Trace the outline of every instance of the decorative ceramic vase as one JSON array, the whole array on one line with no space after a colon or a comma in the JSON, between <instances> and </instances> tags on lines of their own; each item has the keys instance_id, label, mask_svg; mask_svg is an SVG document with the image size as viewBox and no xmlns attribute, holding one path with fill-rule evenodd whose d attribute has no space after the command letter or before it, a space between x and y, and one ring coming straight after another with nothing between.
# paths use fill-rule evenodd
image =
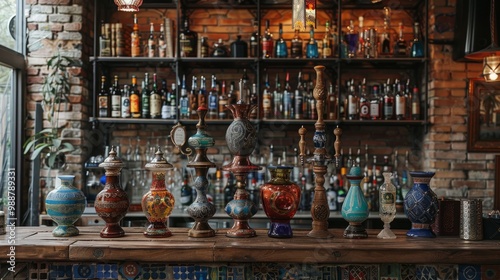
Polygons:
<instances>
[{"instance_id":1,"label":"decorative ceramic vase","mask_svg":"<svg viewBox=\"0 0 500 280\"><path fill-rule=\"evenodd\" d=\"M167 190L165 181L167 170L173 168L171 164L166 161L159 146L152 161L146 164L145 168L151 171L152 181L150 189L147 193L143 195L141 202L142 209L150 224L149 225L144 233L145 237L168 237L172 235L171 231L167 227L166 222L174 207L175 200L172 194Z\"/></svg>"},{"instance_id":2,"label":"decorative ceramic vase","mask_svg":"<svg viewBox=\"0 0 500 280\"><path fill-rule=\"evenodd\" d=\"M59 178L61 182L61 186L48 193L45 202L47 213L53 221L57 223L57 227L52 232L53 236L58 237L64 237L75 236L79 234L79 230L73 225L82 215L86 206L86 198L82 191L75 187L73 183L75 176L71 175L60 175Z\"/></svg>"},{"instance_id":3,"label":"decorative ceramic vase","mask_svg":"<svg viewBox=\"0 0 500 280\"><path fill-rule=\"evenodd\" d=\"M343 203L341 211L343 217L349 224L343 233L344 238L354 239L367 238L368 235L366 230L362 224L369 216L369 208L363 193L360 187L360 181L364 178L360 166L353 166L346 177L350 183L350 187Z\"/></svg>"},{"instance_id":4,"label":"decorative ceramic vase","mask_svg":"<svg viewBox=\"0 0 500 280\"><path fill-rule=\"evenodd\" d=\"M192 186L196 189L196 199L187 209L188 214L196 221L193 226L188 232L188 237L211 237L215 236L215 231L210 227L208 220L216 213L216 207L208 201L207 195L207 191L209 183L207 179L207 174L209 169L217 166L207 158L206 152L207 148L212 147L215 143L212 137L207 134L205 130L206 125L205 118L208 109L204 106L200 106L197 111L199 117L199 121L197 125L197 131L195 135L191 136L188 140L188 144L195 149L196 154L194 159L187 164L187 167L195 167L196 177Z\"/></svg>"},{"instance_id":5,"label":"decorative ceramic vase","mask_svg":"<svg viewBox=\"0 0 500 280\"><path fill-rule=\"evenodd\" d=\"M273 166L269 168L271 175L271 180L261 186L261 192L262 204L267 217L271 219L271 224L268 233L268 237L281 238L291 238L293 235L292 229L290 225L290 221L296 213L299 206L300 200L301 190L299 186L290 180L290 174L294 167L286 166Z\"/></svg>"},{"instance_id":6,"label":"decorative ceramic vase","mask_svg":"<svg viewBox=\"0 0 500 280\"><path fill-rule=\"evenodd\" d=\"M119 223L127 213L129 206L129 201L127 193L120 186L119 178L121 170L124 166L124 164L120 158L118 158L114 146L112 146L108 157L98 166L105 169L106 180L104 188L96 197L94 205L96 212L105 222L105 227L100 231L100 236L104 238L110 238L121 237L125 235L124 230L120 227Z\"/></svg>"},{"instance_id":7,"label":"decorative ceramic vase","mask_svg":"<svg viewBox=\"0 0 500 280\"><path fill-rule=\"evenodd\" d=\"M396 186L392 182L391 178L392 172L383 172L384 179L384 183L380 186L379 191L379 215L381 219L384 223L384 227L382 231L377 235L378 238L385 239L395 239L396 235L392 232L390 228L390 224L394 219L396 215Z\"/></svg>"},{"instance_id":8,"label":"decorative ceramic vase","mask_svg":"<svg viewBox=\"0 0 500 280\"><path fill-rule=\"evenodd\" d=\"M437 196L430 188L429 183L434 175L434 172L429 172L415 171L409 173L413 179L413 185L406 195L404 202L404 207L405 213L410 221L412 222L412 228L407 232L407 236L414 237L424 237L431 238L435 236L430 227L430 226L435 220L439 208Z\"/></svg>"},{"instance_id":9,"label":"decorative ceramic vase","mask_svg":"<svg viewBox=\"0 0 500 280\"><path fill-rule=\"evenodd\" d=\"M225 210L228 215L233 218L233 227L227 231L226 236L231 237L251 237L256 236L256 231L249 226L248 221L258 210L255 204L249 198L249 194L246 188L247 174L260 169L260 167L252 164L249 158L255 147L256 141L256 132L254 127L248 119L250 113L257 106L246 104L241 100L234 104L226 105L228 109L232 112L234 119L226 131L226 139L227 145L234 158L230 164L223 166L223 170L229 171L233 173L237 181L236 186L237 188L234 195L234 199L227 204Z\"/></svg>"}]
</instances>

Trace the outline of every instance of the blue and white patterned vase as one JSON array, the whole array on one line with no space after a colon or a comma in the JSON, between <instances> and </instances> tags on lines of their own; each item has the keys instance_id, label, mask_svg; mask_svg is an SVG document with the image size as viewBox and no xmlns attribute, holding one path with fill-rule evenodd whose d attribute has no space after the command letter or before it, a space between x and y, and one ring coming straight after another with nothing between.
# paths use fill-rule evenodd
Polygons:
<instances>
[{"instance_id":1,"label":"blue and white patterned vase","mask_svg":"<svg viewBox=\"0 0 500 280\"><path fill-rule=\"evenodd\" d=\"M82 215L86 206L86 198L82 191L75 187L73 183L75 176L71 175L60 175L61 185L49 193L46 198L46 205L47 213L58 226L52 232L53 236L58 237L62 237L75 236L79 234L79 230L73 225Z\"/></svg>"},{"instance_id":2,"label":"blue and white patterned vase","mask_svg":"<svg viewBox=\"0 0 500 280\"><path fill-rule=\"evenodd\" d=\"M342 216L349 224L343 233L344 238L353 239L367 238L368 236L366 229L362 224L369 216L369 208L363 193L360 187L360 181L364 178L360 166L353 166L346 177L350 183L350 187L342 206L341 212Z\"/></svg>"},{"instance_id":3,"label":"blue and white patterned vase","mask_svg":"<svg viewBox=\"0 0 500 280\"><path fill-rule=\"evenodd\" d=\"M434 175L436 173L432 172L414 171L409 173L413 180L413 185L407 194L404 200L404 210L406 215L412 224L412 228L407 232L407 236L414 237L422 237L431 238L436 236L432 231L430 225L434 222L439 209L437 196L430 188L429 183Z\"/></svg>"}]
</instances>

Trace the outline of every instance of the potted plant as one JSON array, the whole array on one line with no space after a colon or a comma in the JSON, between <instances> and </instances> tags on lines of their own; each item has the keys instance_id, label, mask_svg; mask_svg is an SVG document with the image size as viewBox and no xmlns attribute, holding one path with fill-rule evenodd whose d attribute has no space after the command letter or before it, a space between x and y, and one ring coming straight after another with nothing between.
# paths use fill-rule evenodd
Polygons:
<instances>
[{"instance_id":1,"label":"potted plant","mask_svg":"<svg viewBox=\"0 0 500 280\"><path fill-rule=\"evenodd\" d=\"M74 150L74 146L60 137L58 124L59 118L59 113L62 108L66 109L69 104L68 96L70 91L70 78L67 69L75 64L71 58L64 56L58 51L54 56L50 57L47 62L48 73L45 79L42 89L42 106L46 119L50 122L50 127L45 128L28 138L23 146L24 154L28 154L33 149L31 156L31 161L44 152L45 156L45 163L48 167L57 169L63 167L65 163L65 154Z\"/></svg>"}]
</instances>

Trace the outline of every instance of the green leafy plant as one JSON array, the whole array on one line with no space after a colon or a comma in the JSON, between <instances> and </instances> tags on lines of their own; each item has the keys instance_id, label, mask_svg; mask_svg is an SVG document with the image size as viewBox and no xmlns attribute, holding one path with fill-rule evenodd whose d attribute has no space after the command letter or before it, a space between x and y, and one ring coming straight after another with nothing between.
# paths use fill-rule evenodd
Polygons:
<instances>
[{"instance_id":1,"label":"green leafy plant","mask_svg":"<svg viewBox=\"0 0 500 280\"><path fill-rule=\"evenodd\" d=\"M64 56L59 51L55 55L48 59L47 63L48 73L45 79L42 89L42 107L46 117L49 122L51 127L42 130L36 133L26 140L23 146L24 154L28 154L32 149L31 161L42 153L47 153L46 164L50 167L60 167L60 161L64 161L66 153L71 152L75 149L71 143L67 142L60 138L58 125L59 117L59 112L63 104L66 109L69 103L68 97L70 90L70 78L67 69L75 63L71 58Z\"/></svg>"}]
</instances>

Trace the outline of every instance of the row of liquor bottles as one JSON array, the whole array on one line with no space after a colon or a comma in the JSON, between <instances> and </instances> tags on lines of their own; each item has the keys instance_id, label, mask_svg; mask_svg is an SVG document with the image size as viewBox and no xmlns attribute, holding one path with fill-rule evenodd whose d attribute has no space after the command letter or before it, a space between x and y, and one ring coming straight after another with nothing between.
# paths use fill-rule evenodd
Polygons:
<instances>
[{"instance_id":1,"label":"row of liquor bottles","mask_svg":"<svg viewBox=\"0 0 500 280\"><path fill-rule=\"evenodd\" d=\"M177 85L174 81L169 88L165 79L161 80L161 87L159 87L157 74L155 72L151 83L148 72L146 73L139 89L136 76L132 76L130 84L120 85L118 76L114 76L113 84L109 87L105 76L101 76L101 86L98 98L98 116L120 118L185 119L198 119L196 111L199 106L204 105L208 108L207 119L229 119L233 117L225 105L235 103L241 99L260 108L252 111L250 115L251 119L317 119L316 101L313 96L314 83L310 78L302 79L302 72L298 73L297 82L293 90L289 71L285 75L284 87L282 86L279 73L276 74L274 87L272 87L266 72L264 86L261 94L258 93L256 84L250 81L245 69L243 75L236 86L236 81L231 81L228 88L225 80L218 81L215 74L211 76L211 87L207 89L207 82L205 76L200 76L199 85L197 76L191 77L191 89L187 88L186 76L183 76L180 86L180 95L177 99ZM383 83L374 82L368 83L365 78L357 83L352 79L346 81L345 86L340 87L330 83L328 89L326 104L323 109L325 120L421 120L420 99L420 93L417 85L411 85L409 80L404 83L396 79L392 83L390 79Z\"/></svg>"},{"instance_id":2,"label":"row of liquor bottles","mask_svg":"<svg viewBox=\"0 0 500 280\"><path fill-rule=\"evenodd\" d=\"M190 19L184 15L183 24L178 34L179 54L182 57L249 57L274 58L331 58L335 57L348 58L406 57L424 57L424 47L421 37L420 26L418 22L413 22L413 39L406 41L404 34L404 24L400 21L398 35L393 34L390 22L390 8L385 7L384 12L385 16L383 30L379 35L377 27L364 27L364 17L360 16L356 27L352 19L345 30L339 33L335 22L325 21L325 31L322 38L316 38L314 26L309 26L309 38L305 40L300 37L300 29L295 28L292 40L284 40L283 24L279 22L278 37L274 37L270 30L270 21L266 19L264 32L260 35L258 20L253 21L254 31L248 36L239 35L237 40L231 43L231 48L227 47L221 38L210 46L206 36L198 36L198 33L190 29ZM142 40L137 21L137 15L134 14L133 30L130 36L130 57L173 57L172 26L172 22L169 18L165 24L160 22L159 33L154 23L150 21L150 31L148 37ZM125 52L122 23L102 23L99 41L99 56L127 56ZM249 36L249 44L240 38Z\"/></svg>"}]
</instances>

